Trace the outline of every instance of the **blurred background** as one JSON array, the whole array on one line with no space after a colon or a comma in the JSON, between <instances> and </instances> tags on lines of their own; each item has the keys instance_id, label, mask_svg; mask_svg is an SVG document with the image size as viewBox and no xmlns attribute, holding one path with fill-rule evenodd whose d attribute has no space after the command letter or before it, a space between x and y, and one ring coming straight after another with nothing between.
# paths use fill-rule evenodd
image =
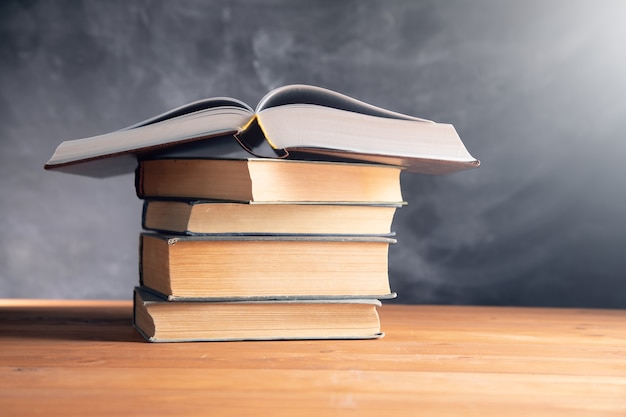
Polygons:
<instances>
[{"instance_id":1,"label":"blurred background","mask_svg":"<svg viewBox=\"0 0 626 417\"><path fill-rule=\"evenodd\" d=\"M626 2L566 0L380 1L156 1L134 0L84 1L3 1L0 5L0 263L0 297L130 299L137 275L141 204L135 195L132 175L99 180L42 170L59 142L116 130L198 98L229 95L253 105L270 89L289 83L305 83L326 87L391 110L454 124L471 153L483 162L480 168L439 178L403 173L402 184L406 205L393 220L398 242L390 251L390 280L400 303L468 304L626 308L626 107Z\"/></svg>"}]
</instances>

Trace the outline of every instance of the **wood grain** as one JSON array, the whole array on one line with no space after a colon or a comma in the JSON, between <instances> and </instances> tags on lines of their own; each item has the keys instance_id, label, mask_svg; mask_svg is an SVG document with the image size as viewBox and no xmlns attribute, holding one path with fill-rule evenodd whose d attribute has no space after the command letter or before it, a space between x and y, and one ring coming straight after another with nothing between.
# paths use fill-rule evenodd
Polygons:
<instances>
[{"instance_id":1,"label":"wood grain","mask_svg":"<svg viewBox=\"0 0 626 417\"><path fill-rule=\"evenodd\" d=\"M626 311L442 306L406 306L387 302L380 310L382 327L387 335L381 340L147 344L131 327L132 304L126 301L78 301L0 300L0 416L201 415L307 416L311 415L476 416L551 416L626 415Z\"/></svg>"}]
</instances>

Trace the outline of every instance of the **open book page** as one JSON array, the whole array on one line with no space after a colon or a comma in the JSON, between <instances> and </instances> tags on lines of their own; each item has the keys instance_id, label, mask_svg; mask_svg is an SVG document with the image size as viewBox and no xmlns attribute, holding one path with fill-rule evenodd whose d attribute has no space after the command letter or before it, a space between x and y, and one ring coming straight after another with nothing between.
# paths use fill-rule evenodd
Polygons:
<instances>
[{"instance_id":1,"label":"open book page","mask_svg":"<svg viewBox=\"0 0 626 417\"><path fill-rule=\"evenodd\" d=\"M122 130L132 129L152 124L198 112L205 112L210 111L210 109L221 107L231 107L240 108L246 111L251 115L255 112L249 105L239 100L227 97L217 97L213 98L208 98L189 103L148 119L132 125Z\"/></svg>"},{"instance_id":2,"label":"open book page","mask_svg":"<svg viewBox=\"0 0 626 417\"><path fill-rule=\"evenodd\" d=\"M215 107L202 110L159 121L146 122L142 127L128 128L110 133L87 138L63 142L56 150L46 167L49 168L74 162L80 162L132 153L151 151L159 148L201 139L235 133L248 122L252 115L246 108L230 106L228 107Z\"/></svg>"},{"instance_id":3,"label":"open book page","mask_svg":"<svg viewBox=\"0 0 626 417\"><path fill-rule=\"evenodd\" d=\"M358 100L331 90L308 85L289 85L272 90L259 103L256 109L257 114L268 108L295 104L302 105L307 104L326 107L374 116L378 117L416 121L420 121L428 123L434 123L432 121L403 114L384 109Z\"/></svg>"}]
</instances>

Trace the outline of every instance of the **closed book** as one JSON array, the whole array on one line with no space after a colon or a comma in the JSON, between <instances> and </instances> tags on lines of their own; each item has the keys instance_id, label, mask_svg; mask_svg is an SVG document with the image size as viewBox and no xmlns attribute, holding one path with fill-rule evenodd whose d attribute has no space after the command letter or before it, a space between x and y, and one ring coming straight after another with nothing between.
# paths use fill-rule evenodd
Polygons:
<instances>
[{"instance_id":1,"label":"closed book","mask_svg":"<svg viewBox=\"0 0 626 417\"><path fill-rule=\"evenodd\" d=\"M397 206L391 205L317 204L297 204L293 203L269 204L205 201L145 200L144 205L142 223L144 229L156 231L194 235L199 234L300 234L371 235L391 235L393 219Z\"/></svg>"},{"instance_id":2,"label":"closed book","mask_svg":"<svg viewBox=\"0 0 626 417\"><path fill-rule=\"evenodd\" d=\"M264 203L293 202L317 204L325 202L361 204L402 204L403 200L401 191L400 178L401 169L397 167L371 164L251 158L242 160L204 159L165 159L142 160L136 174L136 190L139 198L203 199Z\"/></svg>"},{"instance_id":3,"label":"closed book","mask_svg":"<svg viewBox=\"0 0 626 417\"><path fill-rule=\"evenodd\" d=\"M383 237L295 236L226 236L222 235L182 236L166 235L155 233L142 233L141 238L140 283L172 299L212 298L217 299L244 298L273 299L286 298L389 298L394 296L390 289L388 273L388 250L394 239Z\"/></svg>"},{"instance_id":4,"label":"closed book","mask_svg":"<svg viewBox=\"0 0 626 417\"><path fill-rule=\"evenodd\" d=\"M147 341L154 342L228 341L241 340L285 340L308 339L367 339L378 338L382 336L380 321L377 309L380 305L380 301L372 299L350 300L293 300L271 301L223 301L219 302L203 301L168 301L150 291L137 287L134 293L134 326Z\"/></svg>"}]
</instances>

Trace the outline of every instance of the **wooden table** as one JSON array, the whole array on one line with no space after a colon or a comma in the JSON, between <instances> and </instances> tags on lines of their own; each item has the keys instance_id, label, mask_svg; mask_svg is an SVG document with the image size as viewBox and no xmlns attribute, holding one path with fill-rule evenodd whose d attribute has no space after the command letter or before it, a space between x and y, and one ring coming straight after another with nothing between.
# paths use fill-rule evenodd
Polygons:
<instances>
[{"instance_id":1,"label":"wooden table","mask_svg":"<svg viewBox=\"0 0 626 417\"><path fill-rule=\"evenodd\" d=\"M0 416L88 416L109 415L132 416L236 415L267 416L336 415L375 416L560 416L626 415L626 311L473 307L407 306L386 302L380 310L385 337L379 340L347 341L243 342L146 344L131 327L131 302L122 301L62 301L0 300Z\"/></svg>"}]
</instances>

